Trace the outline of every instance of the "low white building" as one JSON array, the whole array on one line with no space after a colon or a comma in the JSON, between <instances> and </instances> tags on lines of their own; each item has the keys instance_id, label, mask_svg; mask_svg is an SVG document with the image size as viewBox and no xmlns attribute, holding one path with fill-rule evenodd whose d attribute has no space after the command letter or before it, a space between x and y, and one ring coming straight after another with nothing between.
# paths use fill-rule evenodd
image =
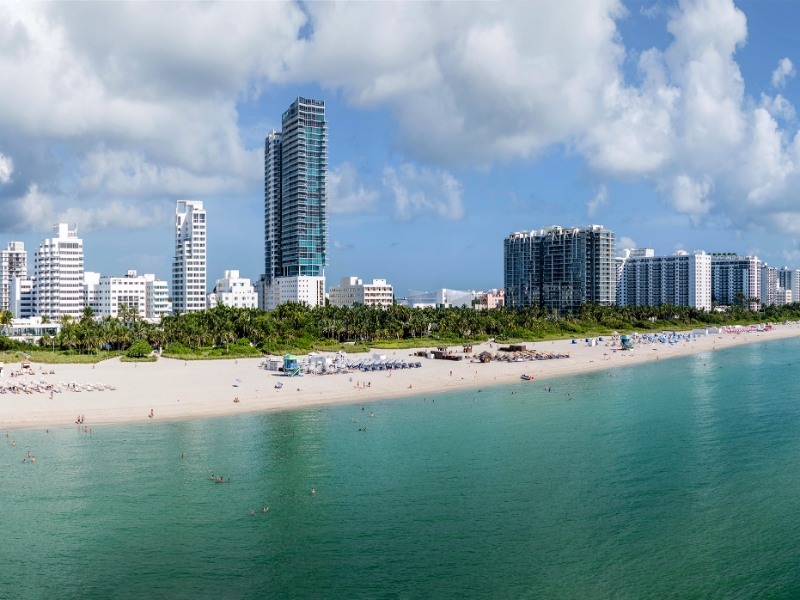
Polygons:
<instances>
[{"instance_id":1,"label":"low white building","mask_svg":"<svg viewBox=\"0 0 800 600\"><path fill-rule=\"evenodd\" d=\"M138 275L135 270L128 270L125 276L100 276L96 273L86 272L84 280L86 304L92 308L96 317L110 316L115 318L119 316L119 309L124 305L137 309L140 319L156 320L171 311L171 306L168 299L168 285L166 281L159 280L152 274Z\"/></svg>"},{"instance_id":2,"label":"low white building","mask_svg":"<svg viewBox=\"0 0 800 600\"><path fill-rule=\"evenodd\" d=\"M258 282L257 298L257 306L265 310L273 310L281 304L292 302L305 304L310 307L325 306L325 276L293 276L274 278L271 284L267 284L263 279Z\"/></svg>"},{"instance_id":3,"label":"low white building","mask_svg":"<svg viewBox=\"0 0 800 600\"><path fill-rule=\"evenodd\" d=\"M53 337L57 336L60 332L61 328L61 324L56 322L44 323L42 317L36 316L37 317L19 318L12 319L10 325L0 326L3 334L10 338L21 341L25 341L29 343L36 343L43 335L47 334Z\"/></svg>"},{"instance_id":4,"label":"low white building","mask_svg":"<svg viewBox=\"0 0 800 600\"><path fill-rule=\"evenodd\" d=\"M146 308L146 319L153 321L160 320L163 316L171 314L172 310L172 303L169 296L169 285L167 281L157 279L154 274L145 274L142 276L145 280Z\"/></svg>"},{"instance_id":5,"label":"low white building","mask_svg":"<svg viewBox=\"0 0 800 600\"><path fill-rule=\"evenodd\" d=\"M444 288L429 292L413 290L409 290L407 301L407 305L412 308L418 308L433 307L437 308L460 307L471 307L478 294L474 291L467 290L465 291L448 289Z\"/></svg>"},{"instance_id":6,"label":"low white building","mask_svg":"<svg viewBox=\"0 0 800 600\"><path fill-rule=\"evenodd\" d=\"M357 304L387 308L393 304L393 288L383 279L373 279L371 284L365 284L356 277L346 277L340 279L340 285L330 287L329 298L331 305L339 307L351 307Z\"/></svg>"},{"instance_id":7,"label":"low white building","mask_svg":"<svg viewBox=\"0 0 800 600\"><path fill-rule=\"evenodd\" d=\"M208 295L208 307L212 308L218 305L223 305L231 307L246 308L258 308L258 296L249 278L241 278L239 270L226 270L222 279L217 280L213 292Z\"/></svg>"}]
</instances>

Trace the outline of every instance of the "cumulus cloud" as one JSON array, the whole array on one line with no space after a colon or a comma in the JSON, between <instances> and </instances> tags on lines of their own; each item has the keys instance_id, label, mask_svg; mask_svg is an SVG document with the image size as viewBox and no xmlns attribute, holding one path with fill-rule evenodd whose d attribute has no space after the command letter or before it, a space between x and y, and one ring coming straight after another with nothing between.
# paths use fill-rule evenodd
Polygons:
<instances>
[{"instance_id":1,"label":"cumulus cloud","mask_svg":"<svg viewBox=\"0 0 800 600\"><path fill-rule=\"evenodd\" d=\"M635 241L629 237L623 236L618 239L616 245L618 249L634 249L638 247Z\"/></svg>"},{"instance_id":2,"label":"cumulus cloud","mask_svg":"<svg viewBox=\"0 0 800 600\"><path fill-rule=\"evenodd\" d=\"M681 0L665 9L660 1L641 11L649 16L664 16L671 39L667 46L629 54L616 24L627 12L621 0L577 0L569 2L489 3L148 3L0 4L0 81L10 82L0 95L1 156L0 225L8 229L28 228L33 220L18 203L25 195L46 196L57 215L75 199L95 226L117 226L119 215L136 201L258 193L262 175L262 148L247 146L236 107L275 86L318 85L360 109L387 109L396 123L396 143L405 163L382 174L397 220L428 213L451 220L463 217L462 186L449 173L453 166L487 168L506 161L531 160L556 144L585 157L591 171L605 179L650 181L665 203L697 223L720 215L735 227L771 227L788 234L800 229L800 201L792 193L800 183L800 146L794 106L779 91L796 72L791 60L783 58L772 75L773 94L749 97L735 56L747 41L747 17L729 0ZM355 168L345 161L328 173L331 212L376 210L382 193L360 181ZM635 61L635 77L626 76L625 63ZM146 222L152 212L142 209L139 221ZM594 213L602 201L586 207Z\"/></svg>"},{"instance_id":3,"label":"cumulus cloud","mask_svg":"<svg viewBox=\"0 0 800 600\"><path fill-rule=\"evenodd\" d=\"M328 205L332 213L347 213L371 211L375 210L380 193L376 190L368 190L362 185L357 182L358 174L354 166L350 163L345 161L337 167L331 168L328 174L328 190L329 196Z\"/></svg>"},{"instance_id":4,"label":"cumulus cloud","mask_svg":"<svg viewBox=\"0 0 800 600\"><path fill-rule=\"evenodd\" d=\"M793 64L789 58L784 58L779 61L778 67L772 72L772 85L777 88L781 88L785 87L786 80L795 76L796 74Z\"/></svg>"},{"instance_id":5,"label":"cumulus cloud","mask_svg":"<svg viewBox=\"0 0 800 600\"><path fill-rule=\"evenodd\" d=\"M599 208L607 204L608 202L608 192L605 184L601 184L597 192L587 203L587 216L591 218L595 217Z\"/></svg>"},{"instance_id":6,"label":"cumulus cloud","mask_svg":"<svg viewBox=\"0 0 800 600\"><path fill-rule=\"evenodd\" d=\"M463 189L460 183L449 173L441 169L418 168L410 164L403 164L397 169L388 166L383 172L383 184L394 198L394 217L399 220L410 220L421 214L432 213L446 220L457 220L463 218L464 210L462 201Z\"/></svg>"}]
</instances>

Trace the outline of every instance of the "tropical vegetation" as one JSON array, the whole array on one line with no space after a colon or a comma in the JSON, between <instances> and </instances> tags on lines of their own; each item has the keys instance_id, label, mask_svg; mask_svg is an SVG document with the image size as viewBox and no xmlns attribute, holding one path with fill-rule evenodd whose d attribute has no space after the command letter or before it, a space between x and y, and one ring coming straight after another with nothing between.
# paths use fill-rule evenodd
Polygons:
<instances>
[{"instance_id":1,"label":"tropical vegetation","mask_svg":"<svg viewBox=\"0 0 800 600\"><path fill-rule=\"evenodd\" d=\"M311 308L301 304L287 303L270 312L253 309L218 306L209 310L166 317L157 325L141 320L135 310L122 309L119 318L104 317L96 320L88 307L80 319L61 318L61 332L55 337L43 336L36 347L0 336L0 351L28 353L33 360L47 362L95 361L124 354L130 361L146 359L154 348L162 348L162 356L185 359L245 358L265 354L302 353L310 351L364 350L368 347L398 348L459 343L493 338L503 341L556 339L619 332L689 328L710 325L742 324L800 319L800 303L754 309L758 303L743 297L736 304L721 311L709 311L666 305L652 307L584 305L577 314L558 316L540 305L518 310L504 308L477 310L470 308L430 308L414 309L396 304L385 310L361 305L350 308L327 306Z\"/></svg>"}]
</instances>

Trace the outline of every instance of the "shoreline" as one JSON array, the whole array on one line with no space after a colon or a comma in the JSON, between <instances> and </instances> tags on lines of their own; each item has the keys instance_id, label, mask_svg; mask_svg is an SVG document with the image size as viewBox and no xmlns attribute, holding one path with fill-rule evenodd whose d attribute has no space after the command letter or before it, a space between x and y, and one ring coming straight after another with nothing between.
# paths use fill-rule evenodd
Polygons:
<instances>
[{"instance_id":1,"label":"shoreline","mask_svg":"<svg viewBox=\"0 0 800 600\"><path fill-rule=\"evenodd\" d=\"M777 325L771 332L743 334L712 334L678 345L638 345L634 352L611 348L603 342L592 348L582 341L576 345L567 340L526 343L527 348L572 354L572 358L515 363L498 362L472 363L466 357L461 361L419 359L423 368L397 371L305 376L289 379L258 367L264 357L221 361L186 361L164 358L152 363L131 363L113 359L94 364L35 364L37 374L26 379L45 379L53 384L61 381L102 382L116 386L117 390L72 392L65 391L51 399L47 393L0 395L0 428L12 429L74 425L77 415L85 415L84 426L191 420L234 415L373 402L419 395L431 397L441 393L521 382L522 373L532 375L537 382L578 374L646 363L699 353L800 336L800 325ZM348 355L357 358L379 353L398 359L406 358L418 349L390 351L378 349L371 352ZM498 343L473 345L472 354L497 350ZM7 373L18 368L16 364L6 364ZM42 366L55 375L39 375ZM356 382L371 383L369 388L356 387ZM284 387L278 391L273 386L280 381ZM154 418L148 418L151 408L156 413Z\"/></svg>"}]
</instances>

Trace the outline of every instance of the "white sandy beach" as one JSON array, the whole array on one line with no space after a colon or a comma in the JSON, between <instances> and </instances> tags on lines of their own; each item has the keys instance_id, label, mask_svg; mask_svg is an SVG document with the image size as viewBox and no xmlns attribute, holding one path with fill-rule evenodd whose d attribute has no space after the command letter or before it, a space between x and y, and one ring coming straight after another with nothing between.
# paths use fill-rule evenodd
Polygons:
<instances>
[{"instance_id":1,"label":"white sandy beach","mask_svg":"<svg viewBox=\"0 0 800 600\"><path fill-rule=\"evenodd\" d=\"M570 352L573 358L519 363L492 362L484 364L460 361L418 359L423 368L397 371L343 374L287 378L259 367L263 358L207 361L185 361L160 358L156 363L123 363L115 359L92 365L35 365L37 376L28 379L45 379L49 381L103 382L117 387L116 391L64 392L52 398L46 393L0 395L0 427L58 426L74 423L77 415L84 415L87 427L93 424L179 420L273 410L284 410L336 404L360 403L410 395L432 397L441 392L517 382L523 373L535 376L536 384L556 377L596 370L604 370L712 350L800 335L800 325L778 325L775 330L763 333L710 335L685 344L637 346L635 352L613 350L602 343L592 348L582 342L574 346L570 340L528 343L526 348L555 352ZM414 350L375 350L392 358L407 358ZM497 350L487 343L473 346L473 353ZM3 379L20 365L6 364ZM39 375L42 368L55 371L55 375ZM357 382L372 384L366 389L356 386ZM279 391L273 387L280 380L284 385ZM154 420L148 417L152 408L155 415Z\"/></svg>"}]
</instances>

